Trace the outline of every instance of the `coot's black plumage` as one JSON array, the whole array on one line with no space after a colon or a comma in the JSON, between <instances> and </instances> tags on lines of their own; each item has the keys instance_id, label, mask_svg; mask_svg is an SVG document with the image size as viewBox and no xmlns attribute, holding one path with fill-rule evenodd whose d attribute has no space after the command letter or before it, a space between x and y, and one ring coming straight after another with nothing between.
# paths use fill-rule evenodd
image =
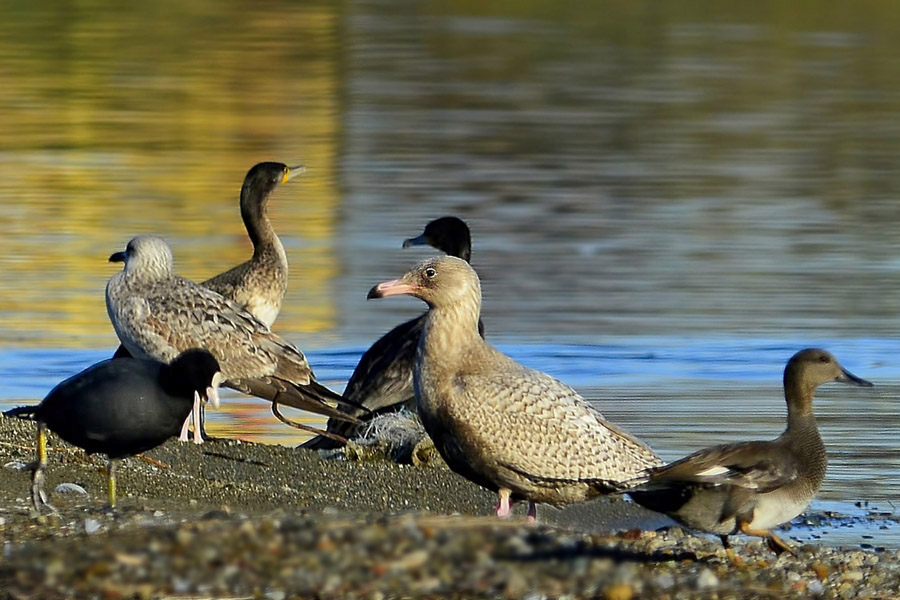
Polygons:
<instances>
[{"instance_id":1,"label":"coot's black plumage","mask_svg":"<svg viewBox=\"0 0 900 600\"><path fill-rule=\"evenodd\" d=\"M421 334L425 318L424 314L399 325L378 339L362 356L344 390L344 397L368 409L370 413L360 408L348 410L349 414L366 421L377 415L407 407L414 410L413 370L416 350ZM465 222L457 217L447 216L429 222L420 236L407 239L402 243L404 248L421 245L429 245L451 256L457 257L469 262L471 258L471 236L469 228ZM331 418L327 424L327 431L348 439L357 434L362 426ZM323 436L317 436L304 443L302 447L310 449L333 449L341 445L337 440ZM483 324L479 321L480 334L484 334Z\"/></svg>"},{"instance_id":2,"label":"coot's black plumage","mask_svg":"<svg viewBox=\"0 0 900 600\"><path fill-rule=\"evenodd\" d=\"M178 434L196 399L207 399L218 403L217 387L222 378L217 360L207 350L191 349L182 353L168 365L157 361L131 358L109 359L96 364L57 385L35 409L35 418L38 422L38 459L35 467L32 491L35 507L38 511L47 501L42 485L46 461L45 426L49 428L66 441L90 453L103 453L109 457L108 490L110 506L115 506L115 468L117 459L147 451Z\"/></svg>"}]
</instances>

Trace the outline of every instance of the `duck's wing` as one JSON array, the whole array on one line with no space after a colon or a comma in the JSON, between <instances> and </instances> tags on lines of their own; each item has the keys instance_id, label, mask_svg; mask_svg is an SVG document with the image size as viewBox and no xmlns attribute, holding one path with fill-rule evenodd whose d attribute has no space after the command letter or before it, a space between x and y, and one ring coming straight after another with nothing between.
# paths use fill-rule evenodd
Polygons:
<instances>
[{"instance_id":1,"label":"duck's wing","mask_svg":"<svg viewBox=\"0 0 900 600\"><path fill-rule=\"evenodd\" d=\"M784 454L777 452L777 442L756 441L716 446L702 450L667 465L649 470L649 486L679 483L689 483L709 485L734 485L764 493L787 484L798 477L799 472L793 461L785 459Z\"/></svg>"}]
</instances>

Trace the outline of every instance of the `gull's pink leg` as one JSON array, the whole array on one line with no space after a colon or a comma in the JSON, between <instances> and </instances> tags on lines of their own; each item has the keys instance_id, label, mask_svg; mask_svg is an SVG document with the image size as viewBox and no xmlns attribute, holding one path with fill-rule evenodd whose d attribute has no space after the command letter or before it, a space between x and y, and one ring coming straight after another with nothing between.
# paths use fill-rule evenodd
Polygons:
<instances>
[{"instance_id":1,"label":"gull's pink leg","mask_svg":"<svg viewBox=\"0 0 900 600\"><path fill-rule=\"evenodd\" d=\"M496 507L496 513L499 518L504 519L508 518L510 514L510 490L505 488L501 488L498 493L499 499L498 505Z\"/></svg>"},{"instance_id":2,"label":"gull's pink leg","mask_svg":"<svg viewBox=\"0 0 900 600\"><path fill-rule=\"evenodd\" d=\"M529 524L536 524L536 505L533 501L529 501L529 503L527 515L527 519Z\"/></svg>"}]
</instances>

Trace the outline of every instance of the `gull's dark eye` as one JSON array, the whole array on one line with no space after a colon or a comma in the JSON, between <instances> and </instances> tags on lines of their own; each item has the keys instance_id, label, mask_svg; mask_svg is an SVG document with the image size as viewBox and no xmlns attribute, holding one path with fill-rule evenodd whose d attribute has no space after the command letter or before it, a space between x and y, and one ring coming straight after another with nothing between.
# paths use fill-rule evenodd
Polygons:
<instances>
[{"instance_id":1,"label":"gull's dark eye","mask_svg":"<svg viewBox=\"0 0 900 600\"><path fill-rule=\"evenodd\" d=\"M436 275L437 274L435 269L430 267L426 268L424 272L425 276L429 279L433 279Z\"/></svg>"}]
</instances>

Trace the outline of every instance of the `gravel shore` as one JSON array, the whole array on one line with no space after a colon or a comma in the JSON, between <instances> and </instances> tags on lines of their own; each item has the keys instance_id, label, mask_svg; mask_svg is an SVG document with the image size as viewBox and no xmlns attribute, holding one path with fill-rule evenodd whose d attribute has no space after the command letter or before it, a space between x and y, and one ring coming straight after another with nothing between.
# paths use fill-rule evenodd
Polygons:
<instances>
[{"instance_id":1,"label":"gravel shore","mask_svg":"<svg viewBox=\"0 0 900 600\"><path fill-rule=\"evenodd\" d=\"M173 441L147 454L163 466L136 457L125 461L119 472L120 507L114 513L106 509L104 463L51 437L47 490L71 482L87 491L52 492L59 515L35 517L29 507L30 474L15 467L33 460L35 425L27 421L0 417L0 531L4 549L0 565L0 599L45 598L269 598L618 598L900 598L900 564L896 550L796 546L800 558L772 555L760 541L736 536L733 542L745 565L732 566L716 538L693 535L677 527L654 531L670 522L621 499L605 499L560 511L540 506L538 526L527 526L520 506L514 519L503 523L491 515L495 497L452 473L439 463L415 466L380 460L344 460L284 447L219 440L200 446Z\"/></svg>"}]
</instances>

